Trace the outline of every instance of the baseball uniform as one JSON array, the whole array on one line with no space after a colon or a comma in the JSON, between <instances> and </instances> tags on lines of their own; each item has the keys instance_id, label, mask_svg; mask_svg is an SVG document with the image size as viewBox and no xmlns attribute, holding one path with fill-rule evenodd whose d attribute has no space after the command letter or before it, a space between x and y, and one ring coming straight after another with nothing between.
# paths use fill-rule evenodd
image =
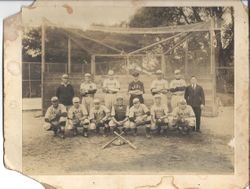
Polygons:
<instances>
[{"instance_id":1,"label":"baseball uniform","mask_svg":"<svg viewBox=\"0 0 250 189\"><path fill-rule=\"evenodd\" d=\"M184 94L186 86L186 83L184 79L175 79L170 82L169 91L170 91L172 95L171 100L171 104L172 110L176 107L177 107L179 102L183 99L184 99Z\"/></svg>"},{"instance_id":2,"label":"baseball uniform","mask_svg":"<svg viewBox=\"0 0 250 189\"><path fill-rule=\"evenodd\" d=\"M161 95L162 103L166 105L167 105L167 95L168 85L168 81L164 79L158 79L154 80L151 84L151 87L150 87L152 95L159 94ZM153 91L155 89L159 92L153 92Z\"/></svg>"},{"instance_id":3,"label":"baseball uniform","mask_svg":"<svg viewBox=\"0 0 250 189\"><path fill-rule=\"evenodd\" d=\"M144 86L144 84L140 81L132 81L131 83L130 81L128 88L128 93L129 91L133 91L138 90L143 92L141 93L145 93ZM132 94L130 95L129 104L131 108L133 105L133 99L138 98L140 101L140 103L144 103L144 99L142 94L140 95L136 95Z\"/></svg>"},{"instance_id":4,"label":"baseball uniform","mask_svg":"<svg viewBox=\"0 0 250 189\"><path fill-rule=\"evenodd\" d=\"M71 107L68 112L68 121L69 119L68 125L72 127L69 128L73 128L79 126L80 126L84 128L88 128L89 120L87 119L88 117L88 113L85 107L84 106L80 104L78 108L77 108L74 106Z\"/></svg>"},{"instance_id":5,"label":"baseball uniform","mask_svg":"<svg viewBox=\"0 0 250 189\"><path fill-rule=\"evenodd\" d=\"M159 106L155 104L151 107L152 124L151 130L152 129L156 129L158 127L167 127L168 121L168 110L167 106L160 104Z\"/></svg>"},{"instance_id":6,"label":"baseball uniform","mask_svg":"<svg viewBox=\"0 0 250 189\"><path fill-rule=\"evenodd\" d=\"M82 103L86 108L87 112L89 113L91 108L93 107L93 99L96 92L97 91L96 84L92 82L83 82L82 84L81 82L80 88L80 92L82 96Z\"/></svg>"},{"instance_id":7,"label":"baseball uniform","mask_svg":"<svg viewBox=\"0 0 250 189\"><path fill-rule=\"evenodd\" d=\"M89 119L91 123L91 129L94 129L98 127L102 127L106 125L104 124L107 124L109 120L110 110L106 107L102 105L99 105L101 106L97 109L94 107L91 108L89 116Z\"/></svg>"},{"instance_id":8,"label":"baseball uniform","mask_svg":"<svg viewBox=\"0 0 250 189\"><path fill-rule=\"evenodd\" d=\"M140 125L149 124L151 122L150 113L149 109L144 104L140 104L138 108L137 109L134 105L130 108L129 113L129 117L131 122L130 126L131 128L135 128L135 127ZM150 127L150 125L147 125L147 127Z\"/></svg>"},{"instance_id":9,"label":"baseball uniform","mask_svg":"<svg viewBox=\"0 0 250 189\"><path fill-rule=\"evenodd\" d=\"M109 121L109 126L111 127L115 127L120 126L115 122L123 122L122 126L126 128L129 128L129 122L128 118L129 114L129 107L126 105L116 105L116 104L112 107L111 116L112 118L110 122Z\"/></svg>"},{"instance_id":10,"label":"baseball uniform","mask_svg":"<svg viewBox=\"0 0 250 189\"><path fill-rule=\"evenodd\" d=\"M106 108L107 107L111 112L111 109L114 104L116 100L116 95L117 93L120 89L120 84L118 80L114 79L108 79L110 78L106 79L105 79L103 83L103 86L105 94L104 99Z\"/></svg>"}]
</instances>

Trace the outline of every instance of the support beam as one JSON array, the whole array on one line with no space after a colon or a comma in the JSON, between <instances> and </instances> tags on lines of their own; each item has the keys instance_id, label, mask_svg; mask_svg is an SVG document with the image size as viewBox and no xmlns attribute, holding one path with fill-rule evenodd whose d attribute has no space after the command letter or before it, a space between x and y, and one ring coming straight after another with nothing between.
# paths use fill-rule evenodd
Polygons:
<instances>
[{"instance_id":1,"label":"support beam","mask_svg":"<svg viewBox=\"0 0 250 189\"><path fill-rule=\"evenodd\" d=\"M91 74L94 75L95 75L96 71L95 60L95 55L91 55Z\"/></svg>"},{"instance_id":2,"label":"support beam","mask_svg":"<svg viewBox=\"0 0 250 189\"><path fill-rule=\"evenodd\" d=\"M186 39L185 44L185 75L189 74L188 73L188 39Z\"/></svg>"},{"instance_id":3,"label":"support beam","mask_svg":"<svg viewBox=\"0 0 250 189\"><path fill-rule=\"evenodd\" d=\"M45 45L46 31L46 27L44 19L41 27L42 32L41 30L41 92L42 108L42 113L45 114L44 99L44 80L45 64Z\"/></svg>"},{"instance_id":4,"label":"support beam","mask_svg":"<svg viewBox=\"0 0 250 189\"><path fill-rule=\"evenodd\" d=\"M67 70L70 75L71 72L71 40L72 39L68 38L68 69Z\"/></svg>"}]
</instances>

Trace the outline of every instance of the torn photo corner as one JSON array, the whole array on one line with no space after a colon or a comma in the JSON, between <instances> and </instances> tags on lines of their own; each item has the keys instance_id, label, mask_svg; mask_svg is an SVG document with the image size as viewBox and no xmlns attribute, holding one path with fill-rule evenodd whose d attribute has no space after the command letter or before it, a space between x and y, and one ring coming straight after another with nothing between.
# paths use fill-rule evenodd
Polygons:
<instances>
[{"instance_id":1,"label":"torn photo corner","mask_svg":"<svg viewBox=\"0 0 250 189\"><path fill-rule=\"evenodd\" d=\"M47 1L37 0L29 6L23 7L20 12L4 20L4 139L4 161L7 168L20 172L38 181L48 188L129 188L244 188L248 187L249 147L249 109L248 14L247 7L240 1L144 1Z\"/></svg>"}]
</instances>

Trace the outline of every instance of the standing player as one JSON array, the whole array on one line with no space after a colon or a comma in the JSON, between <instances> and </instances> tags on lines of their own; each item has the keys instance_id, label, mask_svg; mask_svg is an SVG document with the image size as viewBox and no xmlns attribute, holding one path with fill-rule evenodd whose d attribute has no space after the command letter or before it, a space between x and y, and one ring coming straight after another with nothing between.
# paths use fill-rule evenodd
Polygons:
<instances>
[{"instance_id":1,"label":"standing player","mask_svg":"<svg viewBox=\"0 0 250 189\"><path fill-rule=\"evenodd\" d=\"M144 103L144 101L143 94L145 93L144 89L144 85L139 79L139 73L137 72L135 72L131 75L135 78L134 79L133 81L129 83L128 89L128 93L130 94L129 104L131 108L133 105L133 101L135 98L139 99L140 103Z\"/></svg>"},{"instance_id":2,"label":"standing player","mask_svg":"<svg viewBox=\"0 0 250 189\"><path fill-rule=\"evenodd\" d=\"M104 127L104 136L107 136L107 132L109 131L109 126L108 124L110 120L110 113L109 109L104 106L100 104L100 100L98 99L94 99L94 106L91 108L89 116L90 124L90 128L92 129L96 129L96 132L99 133L100 129L100 127Z\"/></svg>"},{"instance_id":3,"label":"standing player","mask_svg":"<svg viewBox=\"0 0 250 189\"><path fill-rule=\"evenodd\" d=\"M109 121L109 126L115 131L119 133L120 133L120 131L118 127L123 127L123 129L125 132L127 128L128 129L130 125L129 126L129 121L128 117L129 113L129 108L128 106L124 104L124 101L122 96L118 96L117 99L116 104L112 107L111 116L112 117L110 123Z\"/></svg>"},{"instance_id":4,"label":"standing player","mask_svg":"<svg viewBox=\"0 0 250 189\"><path fill-rule=\"evenodd\" d=\"M148 108L143 104L141 104L139 99L138 98L134 98L136 99L133 99L133 106L130 108L129 113L130 127L134 132L134 136L137 136L137 127L140 126L146 125L145 129L146 131L146 136L147 138L151 138L150 131L150 127L151 121L150 112Z\"/></svg>"},{"instance_id":5,"label":"standing player","mask_svg":"<svg viewBox=\"0 0 250 189\"><path fill-rule=\"evenodd\" d=\"M120 83L114 78L114 74L113 70L109 70L108 73L108 78L104 80L103 85L103 92L105 93L104 102L105 100L105 105L111 112L111 109L114 103L115 103L116 97L117 92L120 90Z\"/></svg>"},{"instance_id":6,"label":"standing player","mask_svg":"<svg viewBox=\"0 0 250 189\"><path fill-rule=\"evenodd\" d=\"M74 96L74 91L73 87L70 83L69 80L69 76L66 74L65 73L62 77L62 81L61 85L57 88L56 92L56 96L58 97L60 103L61 103L65 106L66 106L67 110L72 104L72 100Z\"/></svg>"},{"instance_id":7,"label":"standing player","mask_svg":"<svg viewBox=\"0 0 250 189\"><path fill-rule=\"evenodd\" d=\"M64 137L65 129L67 113L66 108L63 104L59 104L58 98L56 97L52 97L51 100L52 105L47 109L45 116L45 121L44 128L47 130L51 130L55 133L53 134L56 135L59 133L63 134L61 136L63 139Z\"/></svg>"},{"instance_id":8,"label":"standing player","mask_svg":"<svg viewBox=\"0 0 250 189\"><path fill-rule=\"evenodd\" d=\"M171 124L173 126L177 126L178 129L183 133L188 133L191 128L192 131L195 126L195 115L191 106L187 105L186 100L184 99L182 99L179 103L177 107L176 106L172 113L173 117L173 121L172 119Z\"/></svg>"},{"instance_id":9,"label":"standing player","mask_svg":"<svg viewBox=\"0 0 250 189\"><path fill-rule=\"evenodd\" d=\"M161 70L157 70L156 73L156 75L157 79L153 80L153 81L151 85L151 91L152 95L156 95L157 94L161 95L161 100L163 104L167 105L167 101L168 87L168 81L163 78L163 74Z\"/></svg>"},{"instance_id":10,"label":"standing player","mask_svg":"<svg viewBox=\"0 0 250 189\"><path fill-rule=\"evenodd\" d=\"M92 109L93 103L94 96L97 90L96 85L95 83L91 81L91 75L88 73L86 73L84 77L84 81L85 82L81 83L80 88L80 92L82 96L82 103L86 108L89 114L91 107Z\"/></svg>"},{"instance_id":11,"label":"standing player","mask_svg":"<svg viewBox=\"0 0 250 189\"><path fill-rule=\"evenodd\" d=\"M178 106L178 102L183 99L184 99L184 91L185 93L186 84L185 80L181 78L181 74L180 70L175 70L174 75L175 73L175 79L170 82L170 85L169 90L171 93L171 108L172 110L176 107Z\"/></svg>"},{"instance_id":12,"label":"standing player","mask_svg":"<svg viewBox=\"0 0 250 189\"><path fill-rule=\"evenodd\" d=\"M163 129L163 133L166 137L167 136L168 122L168 110L167 106L162 104L161 101L162 96L159 94L154 95L155 101L152 107L151 108L152 128L151 126L152 131L153 129L157 129L158 134L162 133L161 132L161 129Z\"/></svg>"},{"instance_id":13,"label":"standing player","mask_svg":"<svg viewBox=\"0 0 250 189\"><path fill-rule=\"evenodd\" d=\"M69 109L68 114L68 124L70 128L74 131L74 135L78 134L77 127L83 127L83 131L82 135L85 137L89 136L88 135L88 124L89 126L88 114L86 109L81 103L80 105L80 100L78 97L74 97L73 100L73 106Z\"/></svg>"}]
</instances>

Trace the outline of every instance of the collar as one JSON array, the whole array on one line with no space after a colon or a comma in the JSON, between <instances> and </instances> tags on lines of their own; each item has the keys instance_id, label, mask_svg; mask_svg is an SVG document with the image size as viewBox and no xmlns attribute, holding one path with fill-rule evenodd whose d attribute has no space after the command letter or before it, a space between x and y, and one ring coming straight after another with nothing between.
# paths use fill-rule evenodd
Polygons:
<instances>
[{"instance_id":1,"label":"collar","mask_svg":"<svg viewBox=\"0 0 250 189\"><path fill-rule=\"evenodd\" d=\"M67 82L66 84L62 82L61 81L61 85L68 86L70 83L71 82Z\"/></svg>"}]
</instances>

